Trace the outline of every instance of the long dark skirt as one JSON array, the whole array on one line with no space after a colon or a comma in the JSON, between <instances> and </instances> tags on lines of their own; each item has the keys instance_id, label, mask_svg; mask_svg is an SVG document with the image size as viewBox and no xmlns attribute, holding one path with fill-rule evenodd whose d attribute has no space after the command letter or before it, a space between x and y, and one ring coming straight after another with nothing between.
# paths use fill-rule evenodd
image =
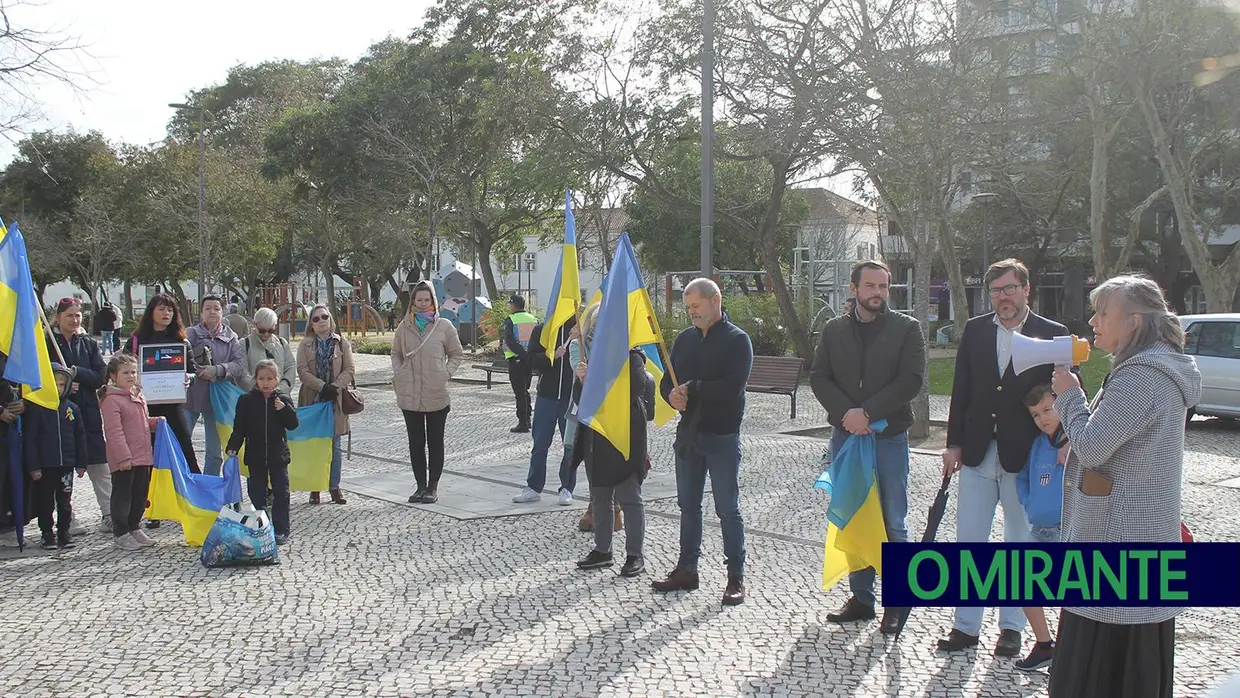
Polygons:
<instances>
[{"instance_id":1,"label":"long dark skirt","mask_svg":"<svg viewBox=\"0 0 1240 698\"><path fill-rule=\"evenodd\" d=\"M1049 688L1049 698L1172 698L1174 667L1175 618L1159 623L1129 625L1101 623L1063 610L1061 614Z\"/></svg>"}]
</instances>

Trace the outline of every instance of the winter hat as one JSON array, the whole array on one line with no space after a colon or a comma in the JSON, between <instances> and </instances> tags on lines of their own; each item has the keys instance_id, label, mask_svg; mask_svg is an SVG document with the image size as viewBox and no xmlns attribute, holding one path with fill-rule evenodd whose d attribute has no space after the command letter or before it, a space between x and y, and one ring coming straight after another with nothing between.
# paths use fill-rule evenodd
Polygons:
<instances>
[{"instance_id":1,"label":"winter hat","mask_svg":"<svg viewBox=\"0 0 1240 698\"><path fill-rule=\"evenodd\" d=\"M62 398L66 396L69 390L71 390L71 385L76 373L76 368L67 368L58 362L53 361L51 364L52 370L54 375L63 375L66 379L66 387L65 392L61 396Z\"/></svg>"}]
</instances>

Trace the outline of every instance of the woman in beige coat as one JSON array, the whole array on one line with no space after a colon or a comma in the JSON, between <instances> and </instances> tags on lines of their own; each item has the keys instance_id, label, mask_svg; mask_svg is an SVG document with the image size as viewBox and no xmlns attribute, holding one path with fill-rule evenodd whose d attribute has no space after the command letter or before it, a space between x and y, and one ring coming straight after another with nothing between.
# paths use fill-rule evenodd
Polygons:
<instances>
[{"instance_id":1,"label":"woman in beige coat","mask_svg":"<svg viewBox=\"0 0 1240 698\"><path fill-rule=\"evenodd\" d=\"M403 411L409 442L412 468L417 482L417 491L407 499L411 503L433 503L437 501L437 489L444 465L444 440L446 420L450 407L449 380L463 361L463 351L456 328L451 322L438 316L433 287L422 280L413 289L409 312L396 329L392 347L393 383L398 407Z\"/></svg>"},{"instance_id":2,"label":"woman in beige coat","mask_svg":"<svg viewBox=\"0 0 1240 698\"><path fill-rule=\"evenodd\" d=\"M349 420L341 408L341 391L353 384L355 368L351 346L347 339L337 333L334 321L327 306L319 303L310 310L310 329L297 348L297 370L301 385L298 398L299 407L327 401L334 403L334 431L329 486L332 502L345 505L346 501L339 487L341 472L341 456L340 437L350 431ZM319 504L320 492L310 492L310 504Z\"/></svg>"}]
</instances>

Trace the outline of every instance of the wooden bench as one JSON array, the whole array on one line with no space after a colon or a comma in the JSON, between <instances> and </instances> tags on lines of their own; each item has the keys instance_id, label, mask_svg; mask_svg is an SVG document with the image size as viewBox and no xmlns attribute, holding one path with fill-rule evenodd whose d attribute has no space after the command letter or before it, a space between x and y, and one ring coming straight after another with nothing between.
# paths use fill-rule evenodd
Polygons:
<instances>
[{"instance_id":1,"label":"wooden bench","mask_svg":"<svg viewBox=\"0 0 1240 698\"><path fill-rule=\"evenodd\" d=\"M487 376L486 388L489 390L492 386L492 374L497 373L508 374L508 363L506 359L498 359L489 365L483 364L473 364L472 367L486 372Z\"/></svg>"},{"instance_id":2,"label":"wooden bench","mask_svg":"<svg viewBox=\"0 0 1240 698\"><path fill-rule=\"evenodd\" d=\"M800 382L803 360L797 357L754 356L750 375L746 387L746 392L785 395L791 397L791 407L790 418L796 419L796 397Z\"/></svg>"}]
</instances>

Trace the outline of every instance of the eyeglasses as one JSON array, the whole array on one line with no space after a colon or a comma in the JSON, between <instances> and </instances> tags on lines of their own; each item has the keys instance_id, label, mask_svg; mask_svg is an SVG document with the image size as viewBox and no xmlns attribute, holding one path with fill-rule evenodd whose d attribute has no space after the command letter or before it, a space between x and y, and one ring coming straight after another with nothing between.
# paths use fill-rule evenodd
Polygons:
<instances>
[{"instance_id":1,"label":"eyeglasses","mask_svg":"<svg viewBox=\"0 0 1240 698\"><path fill-rule=\"evenodd\" d=\"M311 318L311 322L319 322L328 320L330 316L324 315L318 315Z\"/></svg>"},{"instance_id":2,"label":"eyeglasses","mask_svg":"<svg viewBox=\"0 0 1240 698\"><path fill-rule=\"evenodd\" d=\"M1007 296L1012 296L1016 294L1019 289L1023 288L1023 284L1011 284L1001 287L991 287L988 289L990 297Z\"/></svg>"},{"instance_id":3,"label":"eyeglasses","mask_svg":"<svg viewBox=\"0 0 1240 698\"><path fill-rule=\"evenodd\" d=\"M260 327L256 329L259 334L272 334L275 330L271 328L262 328Z\"/></svg>"}]
</instances>

